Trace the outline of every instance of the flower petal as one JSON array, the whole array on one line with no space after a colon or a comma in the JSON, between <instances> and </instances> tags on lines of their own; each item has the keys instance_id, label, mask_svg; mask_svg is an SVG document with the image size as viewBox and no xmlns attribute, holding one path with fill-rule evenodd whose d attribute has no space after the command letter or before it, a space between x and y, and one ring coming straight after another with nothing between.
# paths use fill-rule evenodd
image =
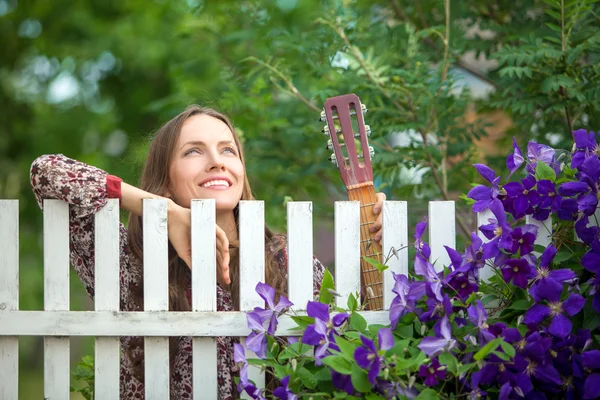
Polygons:
<instances>
[{"instance_id":1,"label":"flower petal","mask_svg":"<svg viewBox=\"0 0 600 400\"><path fill-rule=\"evenodd\" d=\"M256 285L256 291L259 295L267 304L270 309L274 309L274 302L275 292L274 288L264 283L260 282Z\"/></svg>"},{"instance_id":2,"label":"flower petal","mask_svg":"<svg viewBox=\"0 0 600 400\"><path fill-rule=\"evenodd\" d=\"M361 347L356 348L356 349L354 353L354 358L360 367L365 369L369 367L371 363L371 360L369 360L369 355L373 354L365 348L361 346Z\"/></svg>"},{"instance_id":3,"label":"flower petal","mask_svg":"<svg viewBox=\"0 0 600 400\"><path fill-rule=\"evenodd\" d=\"M593 399L597 397L600 392L600 373L592 373L586 378L584 386L584 399Z\"/></svg>"},{"instance_id":4,"label":"flower petal","mask_svg":"<svg viewBox=\"0 0 600 400\"><path fill-rule=\"evenodd\" d=\"M549 315L550 311L549 307L541 304L536 304L528 310L525 314L524 321L525 324L536 323L534 324L539 324L545 317Z\"/></svg>"},{"instance_id":5,"label":"flower petal","mask_svg":"<svg viewBox=\"0 0 600 400\"><path fill-rule=\"evenodd\" d=\"M600 350L591 350L585 352L581 354L583 367L585 368L592 369L600 369Z\"/></svg>"},{"instance_id":6,"label":"flower petal","mask_svg":"<svg viewBox=\"0 0 600 400\"><path fill-rule=\"evenodd\" d=\"M557 314L559 315L555 315L549 327L549 332L553 335L562 339L571 333L572 328L572 324L570 320L565 316L561 314Z\"/></svg>"},{"instance_id":7,"label":"flower petal","mask_svg":"<svg viewBox=\"0 0 600 400\"><path fill-rule=\"evenodd\" d=\"M239 362L246 362L245 351L244 346L239 343L234 343L234 362L238 363Z\"/></svg>"},{"instance_id":8,"label":"flower petal","mask_svg":"<svg viewBox=\"0 0 600 400\"><path fill-rule=\"evenodd\" d=\"M308 316L319 319L323 321L328 322L330 317L329 314L329 309L328 305L319 302L309 301L307 304L307 312Z\"/></svg>"},{"instance_id":9,"label":"flower petal","mask_svg":"<svg viewBox=\"0 0 600 400\"><path fill-rule=\"evenodd\" d=\"M580 312L583 307L584 307L586 300L584 297L576 293L572 293L569 297L563 304L563 309L570 317Z\"/></svg>"},{"instance_id":10,"label":"flower petal","mask_svg":"<svg viewBox=\"0 0 600 400\"><path fill-rule=\"evenodd\" d=\"M390 349L394 346L394 337L391 329L389 328L381 328L378 333L379 348L382 350L386 351Z\"/></svg>"},{"instance_id":11,"label":"flower petal","mask_svg":"<svg viewBox=\"0 0 600 400\"><path fill-rule=\"evenodd\" d=\"M482 177L491 183L496 177L496 173L491 169L487 166L483 164L475 164L473 165Z\"/></svg>"}]
</instances>

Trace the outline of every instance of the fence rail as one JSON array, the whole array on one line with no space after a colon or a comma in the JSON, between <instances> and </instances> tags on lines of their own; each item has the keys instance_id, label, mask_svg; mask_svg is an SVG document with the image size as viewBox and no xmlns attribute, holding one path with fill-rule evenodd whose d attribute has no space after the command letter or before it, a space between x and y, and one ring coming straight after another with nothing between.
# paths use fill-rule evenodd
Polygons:
<instances>
[{"instance_id":1,"label":"fence rail","mask_svg":"<svg viewBox=\"0 0 600 400\"><path fill-rule=\"evenodd\" d=\"M153 368L145 368L145 399L168 399L169 393L168 336L193 336L193 383L195 399L217 399L217 359L216 336L245 336L249 333L244 312L264 304L254 290L257 283L264 280L264 202L243 200L240 204L240 312L216 312L215 200L194 200L191 207L192 223L192 312L168 312L168 283L167 264L168 250L166 201L146 199L144 203L144 282L145 310L141 312L119 312L119 206L117 200L111 200L95 217L95 311L69 311L69 234L68 205L58 200L44 200L44 311L19 311L18 200L0 200L0 370L0 399L18 399L18 336L44 336L44 389L46 399L69 399L70 361L70 336L95 336L95 394L100 399L119 399L120 336L145 336L145 362ZM308 202L292 202L287 204L289 260L289 296L297 311L302 310L312 295L312 204ZM359 202L335 202L335 277L338 306L345 307L349 295L360 289ZM408 213L406 201L386 201L383 208L383 252L388 255L393 246L398 256L390 259L384 275L384 303L387 309L392 302L393 272L406 274L408 270ZM429 202L429 239L432 259L438 271L450 262L443 246L455 244L455 202ZM370 323L386 324L390 322L386 311L367 311L362 313ZM291 319L282 316L277 335L293 336L298 334ZM250 378L264 382L257 369L252 368ZM547 244L547 235L539 234L538 244ZM481 213L478 223L486 223L490 215ZM547 220L539 231L550 230ZM482 276L489 277L490 271L482 271Z\"/></svg>"}]
</instances>

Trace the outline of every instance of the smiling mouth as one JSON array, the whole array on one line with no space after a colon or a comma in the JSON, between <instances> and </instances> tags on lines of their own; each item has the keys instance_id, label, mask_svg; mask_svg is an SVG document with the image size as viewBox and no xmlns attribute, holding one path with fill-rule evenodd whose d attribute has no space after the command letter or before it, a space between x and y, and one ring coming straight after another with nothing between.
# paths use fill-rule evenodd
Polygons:
<instances>
[{"instance_id":1,"label":"smiling mouth","mask_svg":"<svg viewBox=\"0 0 600 400\"><path fill-rule=\"evenodd\" d=\"M224 180L213 180L205 183L200 186L201 188L214 189L226 189L230 187L231 185L228 181Z\"/></svg>"}]
</instances>

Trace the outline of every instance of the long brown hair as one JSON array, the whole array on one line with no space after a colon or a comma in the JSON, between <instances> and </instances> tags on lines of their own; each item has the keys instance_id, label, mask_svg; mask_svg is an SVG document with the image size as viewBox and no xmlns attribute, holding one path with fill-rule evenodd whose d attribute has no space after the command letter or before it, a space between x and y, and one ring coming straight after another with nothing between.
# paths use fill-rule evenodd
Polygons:
<instances>
[{"instance_id":1,"label":"long brown hair","mask_svg":"<svg viewBox=\"0 0 600 400\"><path fill-rule=\"evenodd\" d=\"M229 118L213 109L193 105L163 125L157 132L151 143L147 158L143 168L139 186L142 190L164 197L170 188L169 171L173 154L183 126L186 120L195 115L206 115L219 119L230 128L243 166L245 163L241 143ZM191 282L191 273L189 268L178 256L169 242L169 311L190 311L191 307L186 294ZM266 282L275 288L278 294L287 293L286 273L274 257L279 248L273 246L273 234L265 224L265 268ZM142 217L129 213L128 240L131 251L139 260L143 260L143 234ZM239 310L239 273L238 242L230 243L230 274L231 280L230 291L234 309ZM140 382L144 381L143 337L132 340L126 354L132 361L134 375ZM133 271L138 275L140 284L132 289L132 297L137 310L143 310L143 262L140 262L138 271ZM179 337L170 337L170 363L172 371L174 361L179 351ZM241 200L254 200L248 179L246 174L244 181ZM234 211L236 223L239 226L237 205Z\"/></svg>"}]
</instances>

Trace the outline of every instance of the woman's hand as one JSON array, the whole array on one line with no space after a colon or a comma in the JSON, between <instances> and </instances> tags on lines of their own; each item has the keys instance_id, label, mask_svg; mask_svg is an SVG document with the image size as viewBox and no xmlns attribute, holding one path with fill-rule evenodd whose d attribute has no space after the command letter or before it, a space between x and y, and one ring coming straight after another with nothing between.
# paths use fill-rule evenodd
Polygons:
<instances>
[{"instance_id":1,"label":"woman's hand","mask_svg":"<svg viewBox=\"0 0 600 400\"><path fill-rule=\"evenodd\" d=\"M191 210L178 205L169 199L168 208L168 238L180 258L191 268ZM215 225L216 229L217 282L222 286L230 284L229 265L230 260L229 249L229 242L225 233L218 225Z\"/></svg>"},{"instance_id":2,"label":"woman's hand","mask_svg":"<svg viewBox=\"0 0 600 400\"><path fill-rule=\"evenodd\" d=\"M379 243L381 243L382 233L382 217L381 210L382 212L383 203L386 199L385 193L381 192L376 194L377 200L376 204L373 207L373 214L377 216L375 223L371 226L370 231L371 233L375 233L374 240Z\"/></svg>"}]
</instances>

